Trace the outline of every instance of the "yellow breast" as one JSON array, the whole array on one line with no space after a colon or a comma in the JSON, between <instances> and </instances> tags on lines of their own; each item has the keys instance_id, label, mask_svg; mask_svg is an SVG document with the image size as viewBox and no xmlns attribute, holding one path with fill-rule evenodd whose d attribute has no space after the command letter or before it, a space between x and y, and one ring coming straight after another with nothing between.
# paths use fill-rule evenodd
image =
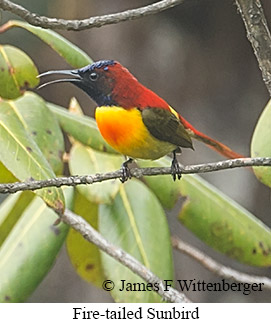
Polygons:
<instances>
[{"instance_id":1,"label":"yellow breast","mask_svg":"<svg viewBox=\"0 0 271 323\"><path fill-rule=\"evenodd\" d=\"M116 150L122 154L133 158L150 159L157 159L173 151L177 147L169 143L158 140L152 136L144 124L142 120L141 112L135 108L127 110L116 106L111 107L104 106L96 108L95 116L99 130L106 141Z\"/></svg>"}]
</instances>

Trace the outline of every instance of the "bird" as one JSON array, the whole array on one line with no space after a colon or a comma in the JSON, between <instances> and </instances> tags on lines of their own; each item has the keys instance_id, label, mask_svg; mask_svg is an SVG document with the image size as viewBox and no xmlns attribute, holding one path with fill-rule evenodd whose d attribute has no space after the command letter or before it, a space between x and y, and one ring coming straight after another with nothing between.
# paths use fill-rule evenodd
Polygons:
<instances>
[{"instance_id":1,"label":"bird","mask_svg":"<svg viewBox=\"0 0 271 323\"><path fill-rule=\"evenodd\" d=\"M171 172L174 180L181 178L181 167L177 160L176 154L181 152L181 148L188 148L193 149L192 137L199 140L229 159L244 157L235 152L225 145L200 132L196 129L164 100L154 92L139 82L129 71L117 61L113 60L100 60L79 69L65 70L53 70L40 74L39 77L58 74L69 76L69 78L61 78L42 84L39 88L52 84L62 82L69 82L75 85L89 95L91 99L95 101L97 105L95 112L95 117L99 131L107 143L117 151L128 158L122 165L122 176L121 181L124 182L131 177L130 171L128 165L133 159L140 159L155 160L173 152L173 157L171 167Z\"/></svg>"}]
</instances>

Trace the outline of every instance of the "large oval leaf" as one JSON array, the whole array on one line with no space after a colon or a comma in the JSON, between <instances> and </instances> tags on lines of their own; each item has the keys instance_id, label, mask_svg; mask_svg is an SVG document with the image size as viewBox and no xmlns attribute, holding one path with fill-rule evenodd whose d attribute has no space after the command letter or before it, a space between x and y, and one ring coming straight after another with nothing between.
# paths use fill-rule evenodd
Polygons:
<instances>
[{"instance_id":1,"label":"large oval leaf","mask_svg":"<svg viewBox=\"0 0 271 323\"><path fill-rule=\"evenodd\" d=\"M168 176L156 176L144 178L148 185L165 205L170 205L170 200L175 201L178 195L187 198L179 215L180 221L198 237L213 248L239 261L250 265L261 266L271 266L271 230L253 215L234 201L200 177L195 175L184 175L180 181L174 183L170 175ZM170 158L163 158L153 162L140 162L140 165L156 167L168 167L170 163ZM164 187L161 183L165 183Z\"/></svg>"},{"instance_id":2,"label":"large oval leaf","mask_svg":"<svg viewBox=\"0 0 271 323\"><path fill-rule=\"evenodd\" d=\"M79 48L63 37L57 33L51 30L47 29L43 29L39 27L35 27L24 22L15 20L11 20L5 24L0 28L0 33L14 27L19 27L29 31L38 37L46 43L55 51L67 61L67 63L76 68L79 68L92 63L92 59L84 52Z\"/></svg>"},{"instance_id":3,"label":"large oval leaf","mask_svg":"<svg viewBox=\"0 0 271 323\"><path fill-rule=\"evenodd\" d=\"M101 260L101 256L100 251L97 246L91 243L84 239L80 233L71 228L69 232L68 236L66 240L66 245L67 249L71 262L75 269L78 274L85 280L92 283L98 287L101 287L103 282L105 279L102 267ZM74 203L74 207L73 209L75 213L83 217L90 225L96 229L98 229L98 205L91 202L76 190L75 194Z\"/></svg>"},{"instance_id":4,"label":"large oval leaf","mask_svg":"<svg viewBox=\"0 0 271 323\"><path fill-rule=\"evenodd\" d=\"M78 143L75 143L70 151L69 166L70 171L71 175L84 175L89 174L104 173L114 171L120 169L121 165L124 160L120 155L116 155L99 152L92 149L84 146ZM95 183L94 185L84 185L78 186L78 191L86 197L86 198L95 203L111 203L115 197L119 190L121 183L118 178L114 180L112 180L99 183Z\"/></svg>"},{"instance_id":5,"label":"large oval leaf","mask_svg":"<svg viewBox=\"0 0 271 323\"><path fill-rule=\"evenodd\" d=\"M257 266L271 266L271 230L249 212L221 192L216 189L198 176L190 176L188 175L183 178L181 186L181 195L187 198L183 206L179 216L180 221L202 240L209 245L230 257L247 264Z\"/></svg>"},{"instance_id":6,"label":"large oval leaf","mask_svg":"<svg viewBox=\"0 0 271 323\"><path fill-rule=\"evenodd\" d=\"M46 206L46 205L37 195L32 202L24 210L7 238L0 248L0 302L20 302L25 301L30 294L35 290L37 286L48 272L55 260L57 254L64 241L68 231L68 226L62 223L56 226L54 224L58 218L54 211ZM68 207L71 207L73 192L73 188L65 189L65 196Z\"/></svg>"},{"instance_id":7,"label":"large oval leaf","mask_svg":"<svg viewBox=\"0 0 271 323\"><path fill-rule=\"evenodd\" d=\"M9 183L16 182L17 180L17 178L4 166L2 162L0 162L0 183Z\"/></svg>"},{"instance_id":8,"label":"large oval leaf","mask_svg":"<svg viewBox=\"0 0 271 323\"><path fill-rule=\"evenodd\" d=\"M16 178L22 181L30 180L32 179L41 180L56 177L50 166L33 139L29 135L16 112L12 106L12 101L2 101L0 104L0 160L5 166ZM34 191L43 198L48 205L59 211L64 211L64 198L61 189L53 187Z\"/></svg>"},{"instance_id":9,"label":"large oval leaf","mask_svg":"<svg viewBox=\"0 0 271 323\"><path fill-rule=\"evenodd\" d=\"M35 196L32 192L28 191L24 191L26 192L19 192L10 196L4 200L5 201L1 204L0 223L0 246L1 246L17 221L25 209L29 204L34 197Z\"/></svg>"},{"instance_id":10,"label":"large oval leaf","mask_svg":"<svg viewBox=\"0 0 271 323\"><path fill-rule=\"evenodd\" d=\"M26 92L24 96L14 101L10 101L10 104L22 122L29 134L35 141L38 145L41 151L49 163L56 174L61 174L63 169L63 163L62 158L64 151L64 141L62 132L56 119L42 98L31 92Z\"/></svg>"},{"instance_id":11,"label":"large oval leaf","mask_svg":"<svg viewBox=\"0 0 271 323\"><path fill-rule=\"evenodd\" d=\"M252 157L271 157L271 99L266 106L259 119L253 134L251 145L251 153ZM254 167L253 169L255 174L259 180L267 186L271 187L271 167Z\"/></svg>"},{"instance_id":12,"label":"large oval leaf","mask_svg":"<svg viewBox=\"0 0 271 323\"><path fill-rule=\"evenodd\" d=\"M110 153L118 154L111 146L107 144L101 135L97 127L97 125L94 119L89 117L85 116L76 115L70 112L63 108L50 103L48 103L48 106L57 118L63 130L77 140L85 145L97 150Z\"/></svg>"},{"instance_id":13,"label":"large oval leaf","mask_svg":"<svg viewBox=\"0 0 271 323\"><path fill-rule=\"evenodd\" d=\"M141 262L161 279L172 279L173 275L172 252L170 240L170 235L166 218L162 208L154 194L143 184L136 180L131 180L122 186L112 205L100 205L99 210L99 230L108 240L122 248ZM140 278L128 269L106 254L102 253L102 261L105 275L115 283L115 287L111 293L116 302L157 302L161 301L161 297L152 291L143 291L131 292L131 286L127 286L129 290L119 291L122 287L121 280L131 284L135 283L142 288L146 283Z\"/></svg>"},{"instance_id":14,"label":"large oval leaf","mask_svg":"<svg viewBox=\"0 0 271 323\"><path fill-rule=\"evenodd\" d=\"M171 174L167 176L163 175L157 176L147 176L143 179L156 195L160 202L165 208L169 209L173 208L175 204L180 196L180 185L179 181L173 181ZM170 167L171 161L169 157L164 157L156 161L144 160L138 160L137 163L141 168L148 167Z\"/></svg>"},{"instance_id":15,"label":"large oval leaf","mask_svg":"<svg viewBox=\"0 0 271 323\"><path fill-rule=\"evenodd\" d=\"M26 89L36 87L40 81L37 78L38 72L36 67L33 62L24 52L19 49L12 46L6 45L0 45L0 97L7 99L14 99L20 96L24 93Z\"/></svg>"}]
</instances>

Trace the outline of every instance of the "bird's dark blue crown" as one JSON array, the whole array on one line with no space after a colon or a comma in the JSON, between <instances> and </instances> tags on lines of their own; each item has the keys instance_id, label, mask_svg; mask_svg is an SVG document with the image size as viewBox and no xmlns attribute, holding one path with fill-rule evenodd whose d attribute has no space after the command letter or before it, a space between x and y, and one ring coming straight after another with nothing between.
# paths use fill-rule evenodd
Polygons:
<instances>
[{"instance_id":1,"label":"bird's dark blue crown","mask_svg":"<svg viewBox=\"0 0 271 323\"><path fill-rule=\"evenodd\" d=\"M102 60L95 62L82 68L81 71L82 72L91 71L97 68L97 69L104 68L105 70L108 69L108 66L111 66L115 64L115 61L113 60Z\"/></svg>"}]
</instances>

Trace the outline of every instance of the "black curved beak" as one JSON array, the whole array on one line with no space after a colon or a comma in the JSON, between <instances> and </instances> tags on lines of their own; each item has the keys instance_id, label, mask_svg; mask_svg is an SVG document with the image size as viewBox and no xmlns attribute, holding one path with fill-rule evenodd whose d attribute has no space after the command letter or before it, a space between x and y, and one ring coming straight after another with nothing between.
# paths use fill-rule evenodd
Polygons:
<instances>
[{"instance_id":1,"label":"black curved beak","mask_svg":"<svg viewBox=\"0 0 271 323\"><path fill-rule=\"evenodd\" d=\"M53 70L55 71L50 71L42 73L37 76L37 78L41 78L41 77L49 75L53 75L58 74L71 76L71 78L66 78L53 80L45 83L39 86L38 89L40 89L48 85L57 83L66 82L74 83L83 81L82 80L82 78L79 73L78 70Z\"/></svg>"}]
</instances>

